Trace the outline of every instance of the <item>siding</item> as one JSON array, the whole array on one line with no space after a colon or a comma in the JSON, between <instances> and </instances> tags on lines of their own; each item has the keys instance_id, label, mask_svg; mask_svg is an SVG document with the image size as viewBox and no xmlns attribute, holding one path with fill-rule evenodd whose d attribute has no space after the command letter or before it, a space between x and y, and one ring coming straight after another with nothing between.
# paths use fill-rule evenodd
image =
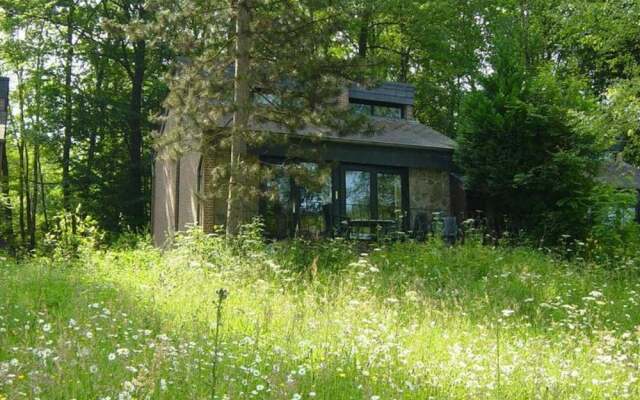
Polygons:
<instances>
[{"instance_id":1,"label":"siding","mask_svg":"<svg viewBox=\"0 0 640 400\"><path fill-rule=\"evenodd\" d=\"M158 158L154 162L154 179L153 183L154 187L153 215L153 234L154 244L159 247L164 246L168 238L174 233L175 209L175 203L176 199L175 194L176 161Z\"/></svg>"}]
</instances>

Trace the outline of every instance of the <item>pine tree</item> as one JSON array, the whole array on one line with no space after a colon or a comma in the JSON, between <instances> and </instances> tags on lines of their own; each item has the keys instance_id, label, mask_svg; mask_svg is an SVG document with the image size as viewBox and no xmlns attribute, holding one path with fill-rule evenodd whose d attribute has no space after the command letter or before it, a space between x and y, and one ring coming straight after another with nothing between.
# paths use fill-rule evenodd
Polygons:
<instances>
[{"instance_id":1,"label":"pine tree","mask_svg":"<svg viewBox=\"0 0 640 400\"><path fill-rule=\"evenodd\" d=\"M167 4L157 28L164 32L163 36L182 57L170 79L171 92L166 103L172 121L158 141L158 145L170 148L178 155L202 143L207 147L203 151L226 155L222 161L218 158L212 175L222 193L214 193L227 199L227 234L234 235L246 219L245 200L261 195L257 182L273 173L268 166L247 155L247 148L262 146L267 142L286 143L291 158L297 157L299 150L292 139L298 130L311 126L342 132L362 128L362 119L354 117L337 101L348 80L357 75L357 58L342 49L340 32L344 25L342 9L336 0L286 0L282 1L248 0L209 2L205 5L191 0L185 0L177 6ZM283 135L264 134L259 127L267 124L277 126ZM306 153L305 158L314 158L313 154Z\"/></svg>"}]
</instances>

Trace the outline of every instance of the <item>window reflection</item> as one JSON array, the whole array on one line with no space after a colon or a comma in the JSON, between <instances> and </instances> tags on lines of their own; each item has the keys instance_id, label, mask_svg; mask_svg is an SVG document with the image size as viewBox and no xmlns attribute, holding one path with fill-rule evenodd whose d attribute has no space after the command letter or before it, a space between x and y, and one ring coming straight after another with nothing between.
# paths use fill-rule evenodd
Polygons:
<instances>
[{"instance_id":1,"label":"window reflection","mask_svg":"<svg viewBox=\"0 0 640 400\"><path fill-rule=\"evenodd\" d=\"M396 105L391 105L369 104L360 103L352 102L350 104L350 108L353 113L368 115L392 119L402 119L402 106Z\"/></svg>"},{"instance_id":2,"label":"window reflection","mask_svg":"<svg viewBox=\"0 0 640 400\"><path fill-rule=\"evenodd\" d=\"M275 176L265 184L267 195L263 212L263 217L265 226L265 230L268 235L275 238L284 238L290 236L290 228L292 225L292 210L291 179L285 174L284 167L275 167Z\"/></svg>"},{"instance_id":3,"label":"window reflection","mask_svg":"<svg viewBox=\"0 0 640 400\"><path fill-rule=\"evenodd\" d=\"M402 206L401 176L397 174L379 173L377 176L378 192L378 207L379 219L394 220L401 218Z\"/></svg>"},{"instance_id":4,"label":"window reflection","mask_svg":"<svg viewBox=\"0 0 640 400\"><path fill-rule=\"evenodd\" d=\"M346 171L345 175L346 191L345 195L346 203L346 216L350 219L371 219L370 194L370 173L365 171Z\"/></svg>"},{"instance_id":5,"label":"window reflection","mask_svg":"<svg viewBox=\"0 0 640 400\"><path fill-rule=\"evenodd\" d=\"M301 165L310 179L309 182L300 184L297 234L304 237L317 238L326 233L331 225L331 181L330 176L326 171L322 171L316 163L302 163Z\"/></svg>"},{"instance_id":6,"label":"window reflection","mask_svg":"<svg viewBox=\"0 0 640 400\"><path fill-rule=\"evenodd\" d=\"M373 108L373 115L375 116L393 119L402 119L402 111L400 107L388 106L382 106L375 105Z\"/></svg>"}]
</instances>

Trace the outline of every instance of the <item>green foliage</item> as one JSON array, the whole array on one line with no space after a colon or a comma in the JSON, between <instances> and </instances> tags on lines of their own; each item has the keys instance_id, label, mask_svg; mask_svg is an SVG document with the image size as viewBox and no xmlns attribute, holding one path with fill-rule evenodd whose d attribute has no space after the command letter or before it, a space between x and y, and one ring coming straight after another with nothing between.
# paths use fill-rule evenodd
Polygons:
<instances>
[{"instance_id":1,"label":"green foliage","mask_svg":"<svg viewBox=\"0 0 640 400\"><path fill-rule=\"evenodd\" d=\"M495 71L482 80L482 88L470 93L465 100L462 110L463 120L459 134L459 147L456 155L470 189L482 195L493 225L511 232L525 231L540 239L553 243L564 233L584 238L589 228L588 214L591 194L595 187L600 166L598 140L589 132L577 131L572 123L572 112L587 111L593 106L584 96L578 81L561 80L550 66L540 66L534 71L527 71L520 65L518 50L508 45L498 51L494 65Z\"/></svg>"},{"instance_id":2,"label":"green foliage","mask_svg":"<svg viewBox=\"0 0 640 400\"><path fill-rule=\"evenodd\" d=\"M90 216L81 214L80 209L79 205L74 212L63 212L53 217L54 228L46 235L44 242L45 246L43 250L46 254L50 254L56 262L61 262L64 260L70 260L84 255L85 256L97 247L104 240L104 234L100 229L96 221Z\"/></svg>"},{"instance_id":3,"label":"green foliage","mask_svg":"<svg viewBox=\"0 0 640 400\"><path fill-rule=\"evenodd\" d=\"M640 255L640 225L635 221L636 215L637 195L635 191L624 191L601 185L598 190L593 193L593 217L594 223L585 243L575 249L578 255L594 260L603 265L607 265L614 268L636 260Z\"/></svg>"}]
</instances>

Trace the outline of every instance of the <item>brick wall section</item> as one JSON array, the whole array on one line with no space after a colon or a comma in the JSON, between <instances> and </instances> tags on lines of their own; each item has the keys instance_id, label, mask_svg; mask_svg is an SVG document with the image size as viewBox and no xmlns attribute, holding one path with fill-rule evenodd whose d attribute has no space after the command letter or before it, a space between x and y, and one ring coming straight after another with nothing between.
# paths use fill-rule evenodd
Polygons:
<instances>
[{"instance_id":1,"label":"brick wall section","mask_svg":"<svg viewBox=\"0 0 640 400\"><path fill-rule=\"evenodd\" d=\"M201 214L200 219L202 228L204 232L209 233L213 232L216 222L216 211L215 206L217 202L212 193L213 193L214 189L212 181L211 172L215 166L216 158L211 146L210 138L205 135L202 146L202 174L201 191L200 195L201 199L201 205L200 210Z\"/></svg>"},{"instance_id":2,"label":"brick wall section","mask_svg":"<svg viewBox=\"0 0 640 400\"><path fill-rule=\"evenodd\" d=\"M448 171L442 171L426 169L409 169L409 193L411 220L411 228L413 228L416 215L424 212L430 220L434 212L439 212L443 215L450 215L450 180Z\"/></svg>"},{"instance_id":3,"label":"brick wall section","mask_svg":"<svg viewBox=\"0 0 640 400\"><path fill-rule=\"evenodd\" d=\"M229 155L226 151L213 149L209 142L204 142L203 146L202 167L203 181L201 186L202 190L201 196L202 200L201 207L201 226L206 233L213 233L217 227L224 226L226 222L227 204L227 190L224 184L218 183L219 187L214 187L212 175L213 170L219 162L227 163ZM248 223L253 217L258 215L259 202L257 196L253 195L242 196L245 213L240 218ZM243 182L244 185L256 185L256 182Z\"/></svg>"}]
</instances>

